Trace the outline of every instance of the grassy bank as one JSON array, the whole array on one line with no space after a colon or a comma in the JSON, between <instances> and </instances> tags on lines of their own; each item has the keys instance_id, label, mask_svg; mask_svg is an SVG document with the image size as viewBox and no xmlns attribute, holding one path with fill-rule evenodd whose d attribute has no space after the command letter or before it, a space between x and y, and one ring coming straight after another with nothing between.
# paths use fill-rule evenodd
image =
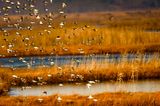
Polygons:
<instances>
[{"instance_id":1,"label":"grassy bank","mask_svg":"<svg viewBox=\"0 0 160 106\"><path fill-rule=\"evenodd\" d=\"M33 85L42 85L46 84L63 83L83 82L99 80L101 81L112 80L118 81L119 80L125 81L132 80L151 79L159 79L160 77L160 64L159 60L153 60L145 63L140 61L135 61L130 63L126 62L124 62L117 64L108 63L100 64L94 62L86 64L83 64L77 67L73 65L60 67L56 66L54 66L50 68L46 68L28 69L17 69L1 68L0 71L0 76L4 81L8 82L12 85L16 86Z\"/></svg>"},{"instance_id":2,"label":"grassy bank","mask_svg":"<svg viewBox=\"0 0 160 106\"><path fill-rule=\"evenodd\" d=\"M160 102L160 93L105 93L101 94L93 95L93 99L90 99L86 96L80 96L76 95L70 96L61 96L62 101L58 101L57 99L59 96L57 95L45 97L6 97L0 97L0 105L3 106L54 106L52 105L57 106L95 106L158 106L160 105L159 100Z\"/></svg>"}]
</instances>

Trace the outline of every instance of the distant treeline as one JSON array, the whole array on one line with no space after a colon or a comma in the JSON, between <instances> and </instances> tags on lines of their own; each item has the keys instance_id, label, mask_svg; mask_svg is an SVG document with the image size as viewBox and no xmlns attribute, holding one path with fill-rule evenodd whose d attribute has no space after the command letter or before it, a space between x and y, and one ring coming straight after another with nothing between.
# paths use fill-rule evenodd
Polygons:
<instances>
[{"instance_id":1,"label":"distant treeline","mask_svg":"<svg viewBox=\"0 0 160 106\"><path fill-rule=\"evenodd\" d=\"M68 12L80 12L97 11L106 11L123 10L128 10L128 9L132 10L137 9L160 8L160 0L52 0L53 1L52 5L51 3L48 3L46 7L50 10L48 11L59 11L61 8L61 3L64 2L68 4L68 6L66 10ZM24 7L23 4L25 3L30 4L28 3L33 3L40 11L41 12L45 12L44 1L48 1L49 2L50 0L11 0L15 2L18 1L20 1L22 3L22 7ZM0 10L6 4L1 1L5 1L3 0L1 0L0 3ZM13 5L13 10L16 9L15 5ZM14 13L14 11L10 11L10 13ZM23 13L26 13L27 11L26 12L24 11Z\"/></svg>"},{"instance_id":2,"label":"distant treeline","mask_svg":"<svg viewBox=\"0 0 160 106\"><path fill-rule=\"evenodd\" d=\"M160 8L160 0L67 0L65 1L69 1L68 2L70 6L68 9L68 11L72 12L76 12L79 11L77 12L90 11L98 11L115 10L124 10L133 9L131 10L136 9L141 9L156 8ZM55 0L57 1L59 0Z\"/></svg>"}]
</instances>

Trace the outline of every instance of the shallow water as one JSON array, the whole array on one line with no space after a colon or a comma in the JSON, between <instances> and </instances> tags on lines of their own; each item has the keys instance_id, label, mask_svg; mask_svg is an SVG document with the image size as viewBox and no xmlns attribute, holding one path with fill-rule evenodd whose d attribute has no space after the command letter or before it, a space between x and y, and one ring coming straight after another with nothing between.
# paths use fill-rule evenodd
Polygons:
<instances>
[{"instance_id":1,"label":"shallow water","mask_svg":"<svg viewBox=\"0 0 160 106\"><path fill-rule=\"evenodd\" d=\"M21 87L15 87L11 88L10 92L9 93L10 96L42 96L46 96L46 94L43 94L43 91L46 91L48 96L49 95L59 94L62 95L72 95L76 94L83 95L90 95L107 92L121 92L119 91L128 92L159 92L160 90L160 80L147 80L143 81L127 82L120 82L122 83L114 82L106 82L91 84L92 85L90 89L88 88L86 84L83 83L79 84L64 84L62 87L57 85L38 86L32 86L31 88L27 88L23 90L22 91Z\"/></svg>"},{"instance_id":2,"label":"shallow water","mask_svg":"<svg viewBox=\"0 0 160 106\"><path fill-rule=\"evenodd\" d=\"M99 55L93 55L85 56L81 55L77 56L52 56L34 57L26 57L20 58L16 57L12 58L0 58L0 67L4 67L21 68L29 68L42 67L49 67L54 65L58 66L67 65L77 65L77 66L81 64L86 64L90 63L94 61L94 62L102 64L106 62L113 63L118 63L124 61L131 62L137 60L146 62L154 58L159 59L160 59L160 55L158 54L151 54L147 53L143 55L133 54L129 54L123 55L117 54Z\"/></svg>"}]
</instances>

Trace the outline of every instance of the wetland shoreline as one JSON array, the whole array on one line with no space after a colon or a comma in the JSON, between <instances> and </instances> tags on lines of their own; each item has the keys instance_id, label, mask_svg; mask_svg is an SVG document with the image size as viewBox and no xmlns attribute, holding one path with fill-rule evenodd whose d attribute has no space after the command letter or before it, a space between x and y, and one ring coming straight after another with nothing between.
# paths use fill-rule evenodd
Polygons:
<instances>
[{"instance_id":1,"label":"wetland shoreline","mask_svg":"<svg viewBox=\"0 0 160 106\"><path fill-rule=\"evenodd\" d=\"M6 96L0 97L0 104L3 106L40 106L38 105L45 106L52 106L50 105L59 106L83 106L81 105L90 106L114 106L136 106L159 106L160 104L160 94L159 92L153 93L129 93L122 92L118 93L105 93L93 95L93 98L91 99L88 98L88 96L82 96L76 95L70 96L56 95L44 97L38 96L39 97L33 96L24 97L22 96L16 97L12 97ZM59 99L57 98L61 98L61 100Z\"/></svg>"}]
</instances>

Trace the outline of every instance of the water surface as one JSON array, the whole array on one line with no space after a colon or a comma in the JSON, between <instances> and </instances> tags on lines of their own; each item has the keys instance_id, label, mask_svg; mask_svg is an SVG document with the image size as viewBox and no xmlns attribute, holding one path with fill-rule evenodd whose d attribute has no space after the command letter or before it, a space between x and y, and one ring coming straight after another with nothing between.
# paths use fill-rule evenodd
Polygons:
<instances>
[{"instance_id":1,"label":"water surface","mask_svg":"<svg viewBox=\"0 0 160 106\"><path fill-rule=\"evenodd\" d=\"M159 92L160 90L160 80L146 80L142 81L120 82L104 82L92 84L91 85L90 89L86 86L88 85L83 83L79 84L63 84L63 86L56 85L38 86L32 86L31 88L27 88L22 90L22 88L20 87L12 87L9 93L9 95L14 96L21 96L19 95L26 96L46 96L46 94L42 93L45 91L47 92L47 95L51 95L57 94L66 95L72 95L76 94L81 95L90 95L107 92L121 92L119 91L128 92Z\"/></svg>"},{"instance_id":2,"label":"water surface","mask_svg":"<svg viewBox=\"0 0 160 106\"><path fill-rule=\"evenodd\" d=\"M131 62L136 61L134 60L146 62L152 60L153 58L160 59L160 55L158 54L153 54L147 53L143 55L137 54L125 54L127 55L116 54L98 55L88 55L82 56L84 55L72 56L51 56L35 57L23 57L5 58L0 58L0 67L4 67L21 68L26 68L45 67L49 67L54 65L58 66L67 65L77 65L77 66L81 64L87 64L93 62L93 61L97 63L103 64L107 62L110 63L118 63L126 61L127 62Z\"/></svg>"}]
</instances>

